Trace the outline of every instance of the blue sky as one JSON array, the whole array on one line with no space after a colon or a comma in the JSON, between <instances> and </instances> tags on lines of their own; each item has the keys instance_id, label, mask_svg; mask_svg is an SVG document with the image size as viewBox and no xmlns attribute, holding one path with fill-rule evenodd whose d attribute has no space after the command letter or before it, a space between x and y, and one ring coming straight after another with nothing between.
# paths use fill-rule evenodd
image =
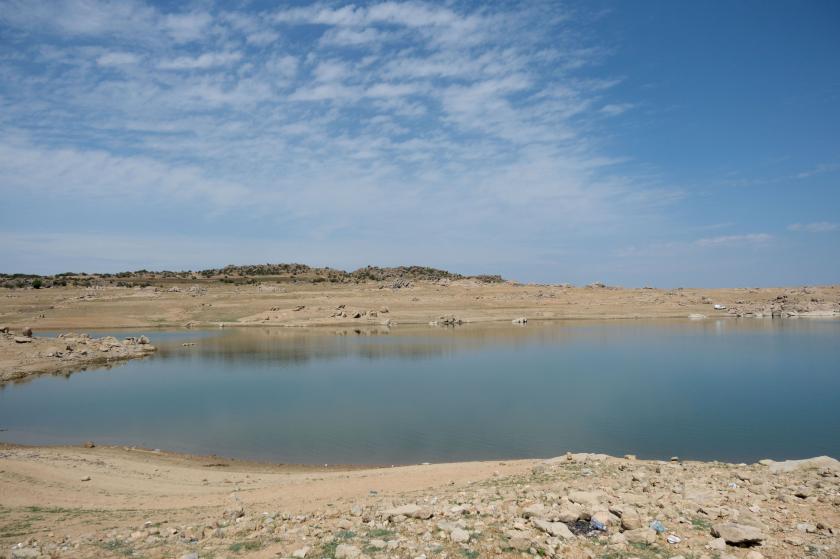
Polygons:
<instances>
[{"instance_id":1,"label":"blue sky","mask_svg":"<svg viewBox=\"0 0 840 559\"><path fill-rule=\"evenodd\" d=\"M365 265L425 264L467 273L496 273L526 281L668 286L745 286L840 283L840 5L835 2L450 2L298 3L202 1L158 4L133 0L0 1L0 271L40 273L217 267L230 263L299 262L350 269Z\"/></svg>"}]
</instances>

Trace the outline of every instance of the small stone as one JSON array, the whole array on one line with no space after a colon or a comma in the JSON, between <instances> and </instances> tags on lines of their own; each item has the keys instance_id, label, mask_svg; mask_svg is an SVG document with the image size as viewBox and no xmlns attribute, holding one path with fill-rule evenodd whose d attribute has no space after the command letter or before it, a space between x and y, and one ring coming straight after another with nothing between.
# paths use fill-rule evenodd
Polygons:
<instances>
[{"instance_id":1,"label":"small stone","mask_svg":"<svg viewBox=\"0 0 840 559\"><path fill-rule=\"evenodd\" d=\"M361 551L356 547L352 545L346 544L339 544L336 548L334 555L335 559L356 559L360 557Z\"/></svg>"},{"instance_id":2,"label":"small stone","mask_svg":"<svg viewBox=\"0 0 840 559\"><path fill-rule=\"evenodd\" d=\"M458 543L467 543L470 539L470 534L465 530L460 528L456 528L450 532L450 538L453 542Z\"/></svg>"},{"instance_id":3,"label":"small stone","mask_svg":"<svg viewBox=\"0 0 840 559\"><path fill-rule=\"evenodd\" d=\"M399 516L425 520L431 518L433 514L430 510L415 504L409 504L387 510L383 513L385 517L390 519Z\"/></svg>"},{"instance_id":4,"label":"small stone","mask_svg":"<svg viewBox=\"0 0 840 559\"><path fill-rule=\"evenodd\" d=\"M808 523L799 523L796 527L798 531L806 533L816 533L817 529L815 525Z\"/></svg>"},{"instance_id":5,"label":"small stone","mask_svg":"<svg viewBox=\"0 0 840 559\"><path fill-rule=\"evenodd\" d=\"M192 553L188 553L181 556L180 559L199 559L199 556L197 552L190 552Z\"/></svg>"},{"instance_id":6,"label":"small stone","mask_svg":"<svg viewBox=\"0 0 840 559\"><path fill-rule=\"evenodd\" d=\"M726 541L722 538L715 538L706 546L711 550L718 551L722 551L726 549Z\"/></svg>"},{"instance_id":7,"label":"small stone","mask_svg":"<svg viewBox=\"0 0 840 559\"><path fill-rule=\"evenodd\" d=\"M649 545L655 543L657 534L653 529L647 528L638 528L640 529L628 530L623 533L628 542L634 544L644 544Z\"/></svg>"},{"instance_id":8,"label":"small stone","mask_svg":"<svg viewBox=\"0 0 840 559\"><path fill-rule=\"evenodd\" d=\"M24 327L21 331L22 336L29 337L31 338L33 336L33 332L31 327Z\"/></svg>"},{"instance_id":9,"label":"small stone","mask_svg":"<svg viewBox=\"0 0 840 559\"><path fill-rule=\"evenodd\" d=\"M86 482L91 480L91 477L89 476L85 476L81 478L82 483L83 482Z\"/></svg>"},{"instance_id":10,"label":"small stone","mask_svg":"<svg viewBox=\"0 0 840 559\"><path fill-rule=\"evenodd\" d=\"M305 559L310 550L310 546L305 546L296 550L292 553L292 557L295 559Z\"/></svg>"},{"instance_id":11,"label":"small stone","mask_svg":"<svg viewBox=\"0 0 840 559\"><path fill-rule=\"evenodd\" d=\"M94 448L95 448L96 444L92 441L87 441L84 443L84 447L89 449Z\"/></svg>"}]
</instances>

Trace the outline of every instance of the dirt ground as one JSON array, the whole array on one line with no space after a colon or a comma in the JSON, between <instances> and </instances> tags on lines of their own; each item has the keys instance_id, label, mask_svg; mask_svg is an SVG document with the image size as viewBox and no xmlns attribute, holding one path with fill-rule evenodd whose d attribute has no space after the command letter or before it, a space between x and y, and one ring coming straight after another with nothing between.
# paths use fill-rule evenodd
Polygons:
<instances>
[{"instance_id":1,"label":"dirt ground","mask_svg":"<svg viewBox=\"0 0 840 559\"><path fill-rule=\"evenodd\" d=\"M0 290L0 325L14 328L30 327L34 330L82 330L86 328L148 328L193 325L268 325L291 326L389 324L427 324L447 316L467 322L509 321L522 317L533 320L608 318L622 319L703 316L817 316L840 316L840 286L748 289L631 289L604 287L568 287L553 285L526 285L509 282L489 284L468 280L450 282L413 282L410 287L396 289L374 282L355 284L267 284L240 286L216 283L191 286L128 288L115 287ZM716 311L715 304L727 307Z\"/></svg>"}]
</instances>

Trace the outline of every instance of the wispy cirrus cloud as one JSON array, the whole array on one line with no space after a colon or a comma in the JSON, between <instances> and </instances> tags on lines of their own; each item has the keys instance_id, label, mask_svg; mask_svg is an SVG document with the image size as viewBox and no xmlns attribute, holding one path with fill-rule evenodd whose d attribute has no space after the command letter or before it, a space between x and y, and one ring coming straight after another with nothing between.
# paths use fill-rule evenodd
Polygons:
<instances>
[{"instance_id":1,"label":"wispy cirrus cloud","mask_svg":"<svg viewBox=\"0 0 840 559\"><path fill-rule=\"evenodd\" d=\"M822 222L800 223L796 223L788 225L787 229L791 231L815 233L825 233L840 230L840 223L833 222L821 221Z\"/></svg>"},{"instance_id":2,"label":"wispy cirrus cloud","mask_svg":"<svg viewBox=\"0 0 840 559\"><path fill-rule=\"evenodd\" d=\"M605 119L633 109L634 103L604 101L621 79L593 72L604 51L575 30L574 14L548 2L519 8L411 1L315 5L257 11L208 2L185 7L156 5L140 1L66 0L57 3L0 1L1 36L16 56L1 58L0 123L6 133L0 145L0 188L15 193L11 205L31 211L46 198L73 206L82 197L103 205L130 202L136 210L122 226L136 226L162 206L181 209L196 228L223 214L228 230L260 228L311 243L322 240L376 239L403 259L406 239L456 237L463 248L494 243L545 244L548 240L593 237L647 223L681 195L678 189L648 175L632 173L632 160L606 148L599 129Z\"/></svg>"},{"instance_id":3,"label":"wispy cirrus cloud","mask_svg":"<svg viewBox=\"0 0 840 559\"><path fill-rule=\"evenodd\" d=\"M752 234L729 235L703 238L696 240L694 244L701 247L735 246L742 245L748 245L763 244L772 240L772 235L765 233L750 233Z\"/></svg>"}]
</instances>

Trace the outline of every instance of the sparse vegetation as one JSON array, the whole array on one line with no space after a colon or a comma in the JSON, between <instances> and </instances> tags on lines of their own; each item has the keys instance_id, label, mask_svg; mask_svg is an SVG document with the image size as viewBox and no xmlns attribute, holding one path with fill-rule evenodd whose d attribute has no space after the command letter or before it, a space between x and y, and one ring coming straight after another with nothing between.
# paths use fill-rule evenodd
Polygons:
<instances>
[{"instance_id":1,"label":"sparse vegetation","mask_svg":"<svg viewBox=\"0 0 840 559\"><path fill-rule=\"evenodd\" d=\"M0 274L0 286L12 289L30 287L37 289L71 285L78 287L90 287L96 285L112 285L129 288L152 286L151 281L173 283L196 282L219 282L229 284L256 284L264 281L298 283L359 283L369 281L383 282L408 281L431 281L471 279L486 283L498 283L504 281L500 275L481 275L469 276L430 267L417 266L384 267L368 266L350 272L326 267L316 267L295 263L279 263L277 264L245 265L239 266L230 265L223 268L180 272L139 270L114 273L79 273L67 272L50 276L41 276L33 274Z\"/></svg>"}]
</instances>

